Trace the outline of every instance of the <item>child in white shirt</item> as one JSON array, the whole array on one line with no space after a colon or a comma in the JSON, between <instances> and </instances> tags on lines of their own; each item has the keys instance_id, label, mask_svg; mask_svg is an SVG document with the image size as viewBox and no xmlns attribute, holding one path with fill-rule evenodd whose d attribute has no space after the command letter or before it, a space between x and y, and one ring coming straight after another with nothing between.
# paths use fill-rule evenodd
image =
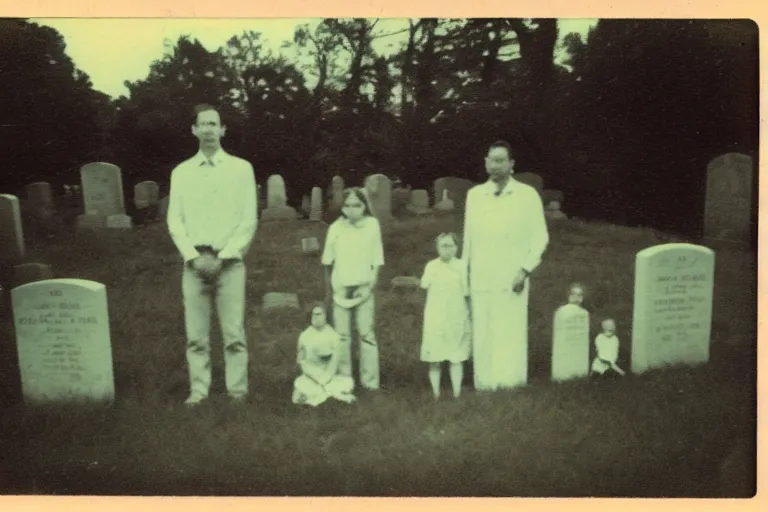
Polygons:
<instances>
[{"instance_id":1,"label":"child in white shirt","mask_svg":"<svg viewBox=\"0 0 768 512\"><path fill-rule=\"evenodd\" d=\"M330 397L348 403L354 402L355 398L352 392L354 384L351 377L340 375L338 371L339 351L341 344L339 335L326 322L326 310L321 304L312 308L311 325L302 332L298 340L297 361L302 373L295 379L292 400L293 404L304 404L315 406L322 404Z\"/></svg>"},{"instance_id":2,"label":"child in white shirt","mask_svg":"<svg viewBox=\"0 0 768 512\"><path fill-rule=\"evenodd\" d=\"M607 318L601 323L602 331L595 339L595 343L597 354L593 361L591 370L594 375L600 375L606 377L614 377L618 375L622 376L626 374L617 364L619 348L619 338L615 335L616 327L614 319Z\"/></svg>"}]
</instances>

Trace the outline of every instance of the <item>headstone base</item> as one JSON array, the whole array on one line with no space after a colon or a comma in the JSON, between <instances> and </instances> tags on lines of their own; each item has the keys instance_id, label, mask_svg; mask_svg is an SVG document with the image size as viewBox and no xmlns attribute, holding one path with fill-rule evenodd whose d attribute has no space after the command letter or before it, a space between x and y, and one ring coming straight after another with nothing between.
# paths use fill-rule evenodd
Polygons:
<instances>
[{"instance_id":1,"label":"headstone base","mask_svg":"<svg viewBox=\"0 0 768 512\"><path fill-rule=\"evenodd\" d=\"M267 208L262 211L260 220L265 222L272 221L281 221L296 220L298 217L298 212L292 207L286 206Z\"/></svg>"}]
</instances>

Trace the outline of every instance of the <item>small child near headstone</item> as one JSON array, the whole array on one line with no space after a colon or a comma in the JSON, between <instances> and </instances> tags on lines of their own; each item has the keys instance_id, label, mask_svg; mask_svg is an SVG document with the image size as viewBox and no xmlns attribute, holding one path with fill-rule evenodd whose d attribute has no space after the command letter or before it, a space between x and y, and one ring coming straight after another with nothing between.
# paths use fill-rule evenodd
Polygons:
<instances>
[{"instance_id":1,"label":"small child near headstone","mask_svg":"<svg viewBox=\"0 0 768 512\"><path fill-rule=\"evenodd\" d=\"M442 233L435 239L439 257L430 261L426 264L420 285L427 293L424 314L422 343L420 355L421 361L429 363L428 375L435 400L440 397L440 386L443 360L450 363L450 377L454 398L460 397L464 362L469 359L471 347L471 329L468 299L469 295L467 269L464 261L456 257L458 242L455 233Z\"/></svg>"},{"instance_id":2,"label":"small child near headstone","mask_svg":"<svg viewBox=\"0 0 768 512\"><path fill-rule=\"evenodd\" d=\"M595 343L597 354L592 364L592 375L597 377L608 378L614 378L618 376L624 376L625 372L617 365L619 346L619 339L616 335L616 325L613 319L607 318L601 323L602 331L595 339Z\"/></svg>"},{"instance_id":3,"label":"small child near headstone","mask_svg":"<svg viewBox=\"0 0 768 512\"><path fill-rule=\"evenodd\" d=\"M302 332L298 339L297 362L301 370L301 375L295 379L292 400L293 404L304 404L316 407L331 398L347 403L353 403L355 398L352 392L354 385L353 378L338 374L339 350L341 342L339 334L327 323L327 317L325 307L321 305L317 305L312 308L311 325Z\"/></svg>"}]
</instances>

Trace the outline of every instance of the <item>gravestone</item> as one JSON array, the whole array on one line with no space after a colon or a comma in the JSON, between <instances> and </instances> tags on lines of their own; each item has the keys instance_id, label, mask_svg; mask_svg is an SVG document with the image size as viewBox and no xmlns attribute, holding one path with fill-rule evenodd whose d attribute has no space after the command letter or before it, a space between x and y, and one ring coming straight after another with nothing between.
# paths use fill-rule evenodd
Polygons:
<instances>
[{"instance_id":1,"label":"gravestone","mask_svg":"<svg viewBox=\"0 0 768 512\"><path fill-rule=\"evenodd\" d=\"M513 173L513 179L515 179L519 182L529 185L536 189L540 196L544 195L543 194L544 188L544 183L542 177L534 173L530 172L525 172L521 173Z\"/></svg>"},{"instance_id":2,"label":"gravestone","mask_svg":"<svg viewBox=\"0 0 768 512\"><path fill-rule=\"evenodd\" d=\"M427 191L422 189L411 190L410 199L407 208L409 212L419 215L425 214L430 212L429 203L429 196Z\"/></svg>"},{"instance_id":3,"label":"gravestone","mask_svg":"<svg viewBox=\"0 0 768 512\"><path fill-rule=\"evenodd\" d=\"M553 200L545 206L545 217L551 219L567 219L567 217L560 209L560 204L557 200Z\"/></svg>"},{"instance_id":4,"label":"gravestone","mask_svg":"<svg viewBox=\"0 0 768 512\"><path fill-rule=\"evenodd\" d=\"M319 241L317 237L309 237L301 239L302 250L304 254L316 254L320 252L320 245Z\"/></svg>"},{"instance_id":5,"label":"gravestone","mask_svg":"<svg viewBox=\"0 0 768 512\"><path fill-rule=\"evenodd\" d=\"M400 215L404 212L407 212L411 196L411 189L407 188L396 187L392 189L391 196L391 210L394 215Z\"/></svg>"},{"instance_id":6,"label":"gravestone","mask_svg":"<svg viewBox=\"0 0 768 512\"><path fill-rule=\"evenodd\" d=\"M704 229L705 238L743 243L749 243L751 236L751 221L752 187L754 168L752 158L746 155L737 153L728 153L712 160L707 168L707 178Z\"/></svg>"},{"instance_id":7,"label":"gravestone","mask_svg":"<svg viewBox=\"0 0 768 512\"><path fill-rule=\"evenodd\" d=\"M54 277L52 269L50 265L39 263L25 263L14 266L14 286L16 287L33 282L53 279Z\"/></svg>"},{"instance_id":8,"label":"gravestone","mask_svg":"<svg viewBox=\"0 0 768 512\"><path fill-rule=\"evenodd\" d=\"M340 211L342 207L343 199L343 193L345 185L342 176L334 176L331 181L331 199L329 208L334 211Z\"/></svg>"},{"instance_id":9,"label":"gravestone","mask_svg":"<svg viewBox=\"0 0 768 512\"><path fill-rule=\"evenodd\" d=\"M106 218L106 227L112 229L132 229L132 220L130 216L119 214L111 215Z\"/></svg>"},{"instance_id":10,"label":"gravestone","mask_svg":"<svg viewBox=\"0 0 768 512\"><path fill-rule=\"evenodd\" d=\"M17 263L24 259L25 253L25 248L19 200L16 196L8 194L0 194L0 264L5 263Z\"/></svg>"},{"instance_id":11,"label":"gravestone","mask_svg":"<svg viewBox=\"0 0 768 512\"><path fill-rule=\"evenodd\" d=\"M263 300L263 310L267 311L280 308L284 308L299 309L299 303L298 296L294 293L269 292L264 295Z\"/></svg>"},{"instance_id":12,"label":"gravestone","mask_svg":"<svg viewBox=\"0 0 768 512\"><path fill-rule=\"evenodd\" d=\"M382 174L374 174L366 177L364 185L364 190L369 200L374 215L380 220L388 220L392 218L392 210L391 199L392 187L390 179L386 176Z\"/></svg>"},{"instance_id":13,"label":"gravestone","mask_svg":"<svg viewBox=\"0 0 768 512\"><path fill-rule=\"evenodd\" d=\"M36 228L50 233L54 226L55 209L53 199L51 185L46 182L37 182L27 185L25 188L27 199L27 210L33 223L32 227L34 232Z\"/></svg>"},{"instance_id":14,"label":"gravestone","mask_svg":"<svg viewBox=\"0 0 768 512\"><path fill-rule=\"evenodd\" d=\"M441 212L449 212L455 210L455 204L453 200L449 198L449 193L448 189L443 189L443 193L442 198L434 205L434 210Z\"/></svg>"},{"instance_id":15,"label":"gravestone","mask_svg":"<svg viewBox=\"0 0 768 512\"><path fill-rule=\"evenodd\" d=\"M632 372L639 373L662 366L681 364L696 365L708 362L710 351L715 254L710 248L684 243L673 243L649 247L636 254L632 341Z\"/></svg>"},{"instance_id":16,"label":"gravestone","mask_svg":"<svg viewBox=\"0 0 768 512\"><path fill-rule=\"evenodd\" d=\"M151 180L147 180L139 183L134 186L134 204L137 209L144 209L156 205L159 201L159 184Z\"/></svg>"},{"instance_id":17,"label":"gravestone","mask_svg":"<svg viewBox=\"0 0 768 512\"><path fill-rule=\"evenodd\" d=\"M71 401L105 401L110 402L114 400L114 382L106 287L101 283L77 279L54 279L26 284L12 289L13 314L17 339L18 355L24 401L29 404L36 403Z\"/></svg>"},{"instance_id":18,"label":"gravestone","mask_svg":"<svg viewBox=\"0 0 768 512\"><path fill-rule=\"evenodd\" d=\"M440 201L444 194L443 190L448 190L450 199L453 200L456 209L463 211L465 207L467 194L469 190L476 184L467 179L449 176L436 179L434 183L434 202Z\"/></svg>"},{"instance_id":19,"label":"gravestone","mask_svg":"<svg viewBox=\"0 0 768 512\"><path fill-rule=\"evenodd\" d=\"M567 304L557 309L554 316L553 325L552 358L551 376L553 381L562 381L577 378L588 377L590 365L589 352L590 348L589 329L589 313L583 308L574 304Z\"/></svg>"},{"instance_id":20,"label":"gravestone","mask_svg":"<svg viewBox=\"0 0 768 512\"><path fill-rule=\"evenodd\" d=\"M26 186L25 188L27 199L31 206L38 208L44 207L53 208L53 198L50 184L46 182L35 182Z\"/></svg>"},{"instance_id":21,"label":"gravestone","mask_svg":"<svg viewBox=\"0 0 768 512\"><path fill-rule=\"evenodd\" d=\"M266 221L296 220L298 217L298 213L294 208L287 205L285 184L281 175L271 175L267 181L267 208L262 211L261 220Z\"/></svg>"},{"instance_id":22,"label":"gravestone","mask_svg":"<svg viewBox=\"0 0 768 512\"><path fill-rule=\"evenodd\" d=\"M321 221L323 212L322 207L322 189L319 187L313 187L311 197L310 206L310 210L309 221Z\"/></svg>"},{"instance_id":23,"label":"gravestone","mask_svg":"<svg viewBox=\"0 0 768 512\"><path fill-rule=\"evenodd\" d=\"M541 194L542 198L542 201L544 205L550 204L551 202L556 201L561 204L563 203L564 199L564 195L562 191L549 189L544 189Z\"/></svg>"},{"instance_id":24,"label":"gravestone","mask_svg":"<svg viewBox=\"0 0 768 512\"><path fill-rule=\"evenodd\" d=\"M110 215L125 213L122 177L120 168L113 164L101 162L85 164L81 169L81 179L85 211L85 215L96 215L106 217Z\"/></svg>"},{"instance_id":25,"label":"gravestone","mask_svg":"<svg viewBox=\"0 0 768 512\"><path fill-rule=\"evenodd\" d=\"M301 209L302 213L306 216L308 217L310 213L311 207L310 196L306 195L305 194L302 198Z\"/></svg>"}]
</instances>

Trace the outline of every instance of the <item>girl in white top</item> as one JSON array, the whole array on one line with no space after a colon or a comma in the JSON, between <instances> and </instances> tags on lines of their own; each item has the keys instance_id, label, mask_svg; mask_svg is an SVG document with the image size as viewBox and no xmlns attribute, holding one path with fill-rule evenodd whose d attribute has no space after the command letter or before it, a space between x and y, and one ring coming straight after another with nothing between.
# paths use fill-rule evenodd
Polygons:
<instances>
[{"instance_id":1,"label":"girl in white top","mask_svg":"<svg viewBox=\"0 0 768 512\"><path fill-rule=\"evenodd\" d=\"M469 315L467 269L463 261L456 258L457 246L457 236L453 233L443 233L437 237L436 244L439 257L427 263L421 281L421 287L427 291L424 315L421 360L430 364L428 374L435 400L439 398L442 369L442 361L450 362L450 376L454 398L459 398L463 376L463 362L469 359L471 348L471 327Z\"/></svg>"},{"instance_id":2,"label":"girl in white top","mask_svg":"<svg viewBox=\"0 0 768 512\"><path fill-rule=\"evenodd\" d=\"M625 373L617 364L619 348L619 338L615 335L616 327L614 319L607 318L601 323L602 331L595 339L595 343L597 354L592 364L592 373L598 375L607 376L624 375Z\"/></svg>"},{"instance_id":3,"label":"girl in white top","mask_svg":"<svg viewBox=\"0 0 768 512\"><path fill-rule=\"evenodd\" d=\"M328 228L322 260L325 270L325 290L327 306L333 303L333 326L340 336L342 345L339 362L339 373L352 377L351 348L351 320L354 315L360 339L360 382L365 389L375 390L380 388L379 365L379 351L374 328L375 318L375 290L378 280L380 268L384 263L382 235L379 221L373 216L369 202L361 189L351 188L344 191L341 216Z\"/></svg>"},{"instance_id":4,"label":"girl in white top","mask_svg":"<svg viewBox=\"0 0 768 512\"><path fill-rule=\"evenodd\" d=\"M304 404L315 406L322 404L330 397L348 403L354 402L355 398L352 392L354 384L350 377L338 374L338 366L340 342L340 337L327 322L325 309L321 304L312 308L311 325L302 332L298 339L297 362L301 370L301 375L295 379L292 400L293 404Z\"/></svg>"}]
</instances>

